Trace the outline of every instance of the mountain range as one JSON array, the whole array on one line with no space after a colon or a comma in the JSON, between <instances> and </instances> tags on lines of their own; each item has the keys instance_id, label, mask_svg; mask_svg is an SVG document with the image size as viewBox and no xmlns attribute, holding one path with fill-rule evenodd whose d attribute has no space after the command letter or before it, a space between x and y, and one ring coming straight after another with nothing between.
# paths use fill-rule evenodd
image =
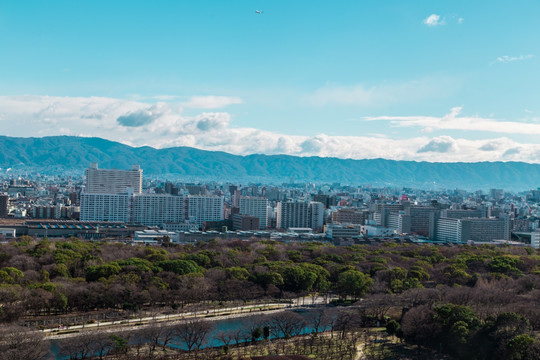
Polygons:
<instances>
[{"instance_id":1,"label":"mountain range","mask_svg":"<svg viewBox=\"0 0 540 360\"><path fill-rule=\"evenodd\" d=\"M134 147L100 138L65 136L56 136L37 138L25 138L0 136L0 166L5 172L9 167L15 171L29 171L47 173L83 173L90 163L98 163L100 168L130 169L132 164L140 164L146 176L166 179L207 180L272 183L289 182L342 183L340 184L409 187L427 189L455 188L471 190L502 188L510 190L526 190L540 187L540 164L513 162L444 163L430 162L400 161L381 159L367 159L359 160L317 157L301 157L285 155L264 155L258 154L243 156L222 152L208 151L187 147L156 149L148 146Z\"/></svg>"}]
</instances>

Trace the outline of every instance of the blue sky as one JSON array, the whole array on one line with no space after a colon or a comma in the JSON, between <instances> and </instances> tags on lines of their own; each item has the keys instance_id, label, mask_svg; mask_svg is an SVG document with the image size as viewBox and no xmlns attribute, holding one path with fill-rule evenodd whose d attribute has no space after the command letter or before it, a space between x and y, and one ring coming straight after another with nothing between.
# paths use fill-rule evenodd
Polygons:
<instances>
[{"instance_id":1,"label":"blue sky","mask_svg":"<svg viewBox=\"0 0 540 360\"><path fill-rule=\"evenodd\" d=\"M508 160L540 162L540 101L540 38L540 2L531 0L515 2L503 1L258 1L0 1L0 134L12 136L41 136L62 134L103 137L137 146L169 147L183 145L242 154L256 153L331 156L347 158L383 158L437 161L479 161Z\"/></svg>"}]
</instances>

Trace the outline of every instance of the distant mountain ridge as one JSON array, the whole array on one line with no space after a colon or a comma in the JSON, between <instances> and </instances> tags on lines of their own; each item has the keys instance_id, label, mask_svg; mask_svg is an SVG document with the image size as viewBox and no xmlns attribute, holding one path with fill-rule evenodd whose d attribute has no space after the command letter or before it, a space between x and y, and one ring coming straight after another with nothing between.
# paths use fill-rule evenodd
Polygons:
<instances>
[{"instance_id":1,"label":"distant mountain ridge","mask_svg":"<svg viewBox=\"0 0 540 360\"><path fill-rule=\"evenodd\" d=\"M327 183L339 182L343 184L383 186L401 186L430 189L435 188L458 188L472 190L494 188L501 188L513 190L526 190L540 187L540 164L517 162L439 163L369 159L360 160L282 155L253 155L241 156L222 152L208 151L187 147L157 149L149 147L133 147L100 138L57 136L38 138L23 138L0 136L0 167L22 170L34 170L51 173L57 171L82 172L92 162L98 163L100 168L110 168L129 169L132 164L140 164L145 175L154 176L187 177L241 182L246 180L273 183L289 181Z\"/></svg>"}]
</instances>

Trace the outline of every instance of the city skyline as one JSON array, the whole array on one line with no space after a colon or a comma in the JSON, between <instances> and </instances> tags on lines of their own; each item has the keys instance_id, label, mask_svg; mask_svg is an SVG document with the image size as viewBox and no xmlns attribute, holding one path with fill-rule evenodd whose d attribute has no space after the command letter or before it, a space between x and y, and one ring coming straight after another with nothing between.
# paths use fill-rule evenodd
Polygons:
<instances>
[{"instance_id":1,"label":"city skyline","mask_svg":"<svg viewBox=\"0 0 540 360\"><path fill-rule=\"evenodd\" d=\"M166 1L155 4L143 2L108 2L77 3L58 1L51 3L0 2L0 43L3 49L0 67L0 134L10 136L41 136L60 135L97 136L131 145L156 147L187 146L244 155L253 153L433 161L510 161L540 162L538 86L538 45L534 36L539 30L534 16L540 5L532 0L510 5L503 1L468 3L461 1L404 3L400 1L366 4L350 1L329 4L325 2L248 1L191 3Z\"/></svg>"}]
</instances>

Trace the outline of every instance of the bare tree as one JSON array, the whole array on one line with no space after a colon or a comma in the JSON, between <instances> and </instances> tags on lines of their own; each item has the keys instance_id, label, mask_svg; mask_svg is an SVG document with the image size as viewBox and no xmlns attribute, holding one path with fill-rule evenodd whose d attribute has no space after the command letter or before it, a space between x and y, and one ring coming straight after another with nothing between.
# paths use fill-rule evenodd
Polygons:
<instances>
[{"instance_id":1,"label":"bare tree","mask_svg":"<svg viewBox=\"0 0 540 360\"><path fill-rule=\"evenodd\" d=\"M404 314L401 324L405 339L417 344L425 344L430 339L437 335L440 331L439 327L433 322L434 312L429 306L422 305L413 308Z\"/></svg>"},{"instance_id":2,"label":"bare tree","mask_svg":"<svg viewBox=\"0 0 540 360\"><path fill-rule=\"evenodd\" d=\"M244 332L242 328L237 328L239 329L231 330L231 335L235 342L236 346L240 346L239 345L242 341L243 340Z\"/></svg>"},{"instance_id":3,"label":"bare tree","mask_svg":"<svg viewBox=\"0 0 540 360\"><path fill-rule=\"evenodd\" d=\"M160 340L162 336L162 332L163 328L162 324L153 321L147 326L141 329L140 336L146 340L148 346L149 354L152 355L157 347L160 345Z\"/></svg>"},{"instance_id":4,"label":"bare tree","mask_svg":"<svg viewBox=\"0 0 540 360\"><path fill-rule=\"evenodd\" d=\"M362 320L360 315L350 310L342 310L338 312L338 313L333 322L333 326L332 330L338 331L340 339L344 339L347 334L352 331L359 329L361 325Z\"/></svg>"},{"instance_id":5,"label":"bare tree","mask_svg":"<svg viewBox=\"0 0 540 360\"><path fill-rule=\"evenodd\" d=\"M374 316L378 320L383 320L385 316L392 307L398 305L399 298L391 294L377 294L367 297L363 301L356 303L365 308L367 314Z\"/></svg>"},{"instance_id":6,"label":"bare tree","mask_svg":"<svg viewBox=\"0 0 540 360\"><path fill-rule=\"evenodd\" d=\"M303 317L296 313L291 311L286 311L284 312L280 312L275 314L270 317L270 325L276 335L281 334L286 338L289 338L300 334L306 325L306 321Z\"/></svg>"},{"instance_id":7,"label":"bare tree","mask_svg":"<svg viewBox=\"0 0 540 360\"><path fill-rule=\"evenodd\" d=\"M65 356L69 356L69 359L86 359L92 356L90 348L92 341L91 337L81 336L73 336L61 340L58 344L59 349L61 354Z\"/></svg>"},{"instance_id":8,"label":"bare tree","mask_svg":"<svg viewBox=\"0 0 540 360\"><path fill-rule=\"evenodd\" d=\"M176 335L176 331L174 327L170 326L164 325L161 333L161 337L160 341L161 341L162 350L165 351L167 347Z\"/></svg>"},{"instance_id":9,"label":"bare tree","mask_svg":"<svg viewBox=\"0 0 540 360\"><path fill-rule=\"evenodd\" d=\"M14 325L0 327L0 358L7 360L30 359L41 359L48 353L49 347L49 342L45 340L44 335L37 331Z\"/></svg>"},{"instance_id":10,"label":"bare tree","mask_svg":"<svg viewBox=\"0 0 540 360\"><path fill-rule=\"evenodd\" d=\"M312 329L312 334L316 335L321 332L327 331L331 327L332 319L337 315L334 310L330 310L325 308L318 308L314 310L309 312L306 318L308 324Z\"/></svg>"},{"instance_id":11,"label":"bare tree","mask_svg":"<svg viewBox=\"0 0 540 360\"><path fill-rule=\"evenodd\" d=\"M199 350L206 341L208 336L210 332L213 328L213 324L207 321L195 319L192 319L175 326L176 334L180 340L182 340L186 345L188 352L190 352L195 349Z\"/></svg>"},{"instance_id":12,"label":"bare tree","mask_svg":"<svg viewBox=\"0 0 540 360\"><path fill-rule=\"evenodd\" d=\"M226 331L220 331L216 334L216 338L221 342L222 342L224 346L228 347L233 341L235 336L234 337L234 332L230 330Z\"/></svg>"},{"instance_id":13,"label":"bare tree","mask_svg":"<svg viewBox=\"0 0 540 360\"><path fill-rule=\"evenodd\" d=\"M263 328L267 320L265 316L257 315L259 316L251 316L245 319L243 324L246 331L249 334L248 339L254 342L263 336Z\"/></svg>"},{"instance_id":14,"label":"bare tree","mask_svg":"<svg viewBox=\"0 0 540 360\"><path fill-rule=\"evenodd\" d=\"M84 335L85 337L90 338L89 348L91 356L96 356L100 358L98 359L103 359L109 350L113 348L114 343L109 334L105 333L96 333L89 335Z\"/></svg>"}]
</instances>

